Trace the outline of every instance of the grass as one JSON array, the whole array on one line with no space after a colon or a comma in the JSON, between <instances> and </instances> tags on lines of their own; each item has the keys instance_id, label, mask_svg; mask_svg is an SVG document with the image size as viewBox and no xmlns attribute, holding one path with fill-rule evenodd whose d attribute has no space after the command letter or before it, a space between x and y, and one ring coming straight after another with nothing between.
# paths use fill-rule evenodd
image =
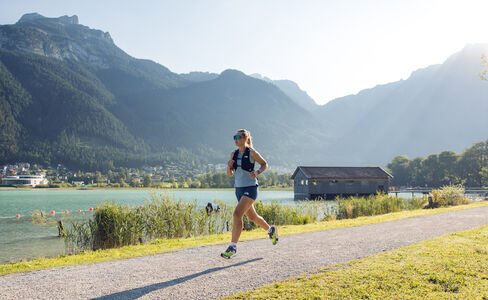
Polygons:
<instances>
[{"instance_id":1,"label":"grass","mask_svg":"<svg viewBox=\"0 0 488 300\"><path fill-rule=\"evenodd\" d=\"M477 228L446 235L414 244L392 251L382 253L343 264L331 266L314 273L305 274L247 292L230 296L225 299L343 299L477 299L488 299L488 224Z\"/></svg>"},{"instance_id":2,"label":"grass","mask_svg":"<svg viewBox=\"0 0 488 300\"><path fill-rule=\"evenodd\" d=\"M0 265L0 276L12 273L25 272L49 268L84 264L149 255L171 252L183 249L188 248L212 245L225 244L229 242L231 234L229 233L186 238L168 239L156 240L144 245L125 246L120 248L92 251L88 251L75 255L69 255L52 258L42 258L10 264ZM319 222L303 225L287 225L279 227L280 236L340 228L351 227L403 219L420 216L465 209L488 206L488 202L477 202L472 204L424 210L416 210L392 213L383 215L340 220ZM243 241L267 238L267 235L260 229L249 231L243 231L240 240Z\"/></svg>"}]
</instances>

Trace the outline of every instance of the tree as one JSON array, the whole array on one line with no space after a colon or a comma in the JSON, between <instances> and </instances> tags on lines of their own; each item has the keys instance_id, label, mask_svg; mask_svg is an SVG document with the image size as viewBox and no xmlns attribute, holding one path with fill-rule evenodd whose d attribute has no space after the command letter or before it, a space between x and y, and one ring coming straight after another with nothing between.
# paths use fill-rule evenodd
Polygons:
<instances>
[{"instance_id":1,"label":"tree","mask_svg":"<svg viewBox=\"0 0 488 300\"><path fill-rule=\"evenodd\" d=\"M152 182L151 176L147 174L145 176L144 174L143 181L143 183L142 181L144 187L150 187Z\"/></svg>"},{"instance_id":2,"label":"tree","mask_svg":"<svg viewBox=\"0 0 488 300\"><path fill-rule=\"evenodd\" d=\"M459 160L461 173L461 176L466 179L466 185L471 186L483 186L483 168L486 167L487 162L485 150L486 148L484 142L474 143L473 146L465 150L461 155L461 159Z\"/></svg>"},{"instance_id":3,"label":"tree","mask_svg":"<svg viewBox=\"0 0 488 300\"><path fill-rule=\"evenodd\" d=\"M425 158L419 157L418 157L409 162L409 185L415 187L425 186L425 179L422 172L422 166L424 159Z\"/></svg>"},{"instance_id":4,"label":"tree","mask_svg":"<svg viewBox=\"0 0 488 300\"><path fill-rule=\"evenodd\" d=\"M139 182L134 178L132 178L129 183L130 186L133 187L139 187Z\"/></svg>"},{"instance_id":5,"label":"tree","mask_svg":"<svg viewBox=\"0 0 488 300\"><path fill-rule=\"evenodd\" d=\"M422 166L422 172L424 176L425 180L425 184L429 186L434 187L440 186L440 181L439 162L438 155L436 154L431 154L423 161Z\"/></svg>"},{"instance_id":6,"label":"tree","mask_svg":"<svg viewBox=\"0 0 488 300\"><path fill-rule=\"evenodd\" d=\"M455 184L456 179L457 179L455 175L456 165L458 159L458 155L452 151L444 151L439 154L438 158L439 168L439 175L440 185L442 186L444 185Z\"/></svg>"},{"instance_id":7,"label":"tree","mask_svg":"<svg viewBox=\"0 0 488 300\"><path fill-rule=\"evenodd\" d=\"M186 180L184 176L180 176L178 179L178 186L179 188L183 188L185 185Z\"/></svg>"},{"instance_id":8,"label":"tree","mask_svg":"<svg viewBox=\"0 0 488 300\"><path fill-rule=\"evenodd\" d=\"M409 177L409 160L407 156L403 155L402 156L398 156L393 159L392 162L387 165L387 169L389 170L393 177L392 181L392 185L402 186L407 185L408 185Z\"/></svg>"},{"instance_id":9,"label":"tree","mask_svg":"<svg viewBox=\"0 0 488 300\"><path fill-rule=\"evenodd\" d=\"M97 171L95 176L95 180L97 183L101 183L105 181L105 179L101 173L100 171Z\"/></svg>"}]
</instances>

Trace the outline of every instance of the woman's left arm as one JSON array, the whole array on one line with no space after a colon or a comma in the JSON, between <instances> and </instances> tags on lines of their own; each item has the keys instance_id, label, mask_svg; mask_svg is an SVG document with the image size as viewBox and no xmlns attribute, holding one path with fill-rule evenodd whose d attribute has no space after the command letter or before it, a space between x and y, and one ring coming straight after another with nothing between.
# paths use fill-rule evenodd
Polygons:
<instances>
[{"instance_id":1,"label":"woman's left arm","mask_svg":"<svg viewBox=\"0 0 488 300\"><path fill-rule=\"evenodd\" d=\"M253 150L251 150L251 156L254 161L260 164L260 169L256 170L258 171L253 171L249 174L252 178L256 178L259 174L263 173L268 167L268 165L266 161L264 159L257 151Z\"/></svg>"}]
</instances>

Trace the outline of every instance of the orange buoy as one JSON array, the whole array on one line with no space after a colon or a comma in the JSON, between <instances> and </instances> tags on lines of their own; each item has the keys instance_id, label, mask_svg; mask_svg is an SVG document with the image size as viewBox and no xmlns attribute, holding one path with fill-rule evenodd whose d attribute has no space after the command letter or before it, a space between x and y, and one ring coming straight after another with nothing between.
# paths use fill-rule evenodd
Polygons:
<instances>
[{"instance_id":1,"label":"orange buoy","mask_svg":"<svg viewBox=\"0 0 488 300\"><path fill-rule=\"evenodd\" d=\"M69 214L69 211L67 210L65 210L65 214Z\"/></svg>"}]
</instances>

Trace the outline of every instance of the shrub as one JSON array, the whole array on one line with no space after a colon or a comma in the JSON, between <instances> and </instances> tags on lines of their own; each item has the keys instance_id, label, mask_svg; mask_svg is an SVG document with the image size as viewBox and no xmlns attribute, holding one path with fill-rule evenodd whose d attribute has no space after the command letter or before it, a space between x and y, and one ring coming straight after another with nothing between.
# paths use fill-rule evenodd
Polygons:
<instances>
[{"instance_id":1,"label":"shrub","mask_svg":"<svg viewBox=\"0 0 488 300\"><path fill-rule=\"evenodd\" d=\"M445 206L454 206L464 204L466 204L470 202L465 195L465 190L463 186L457 185L448 185L450 186L445 186L439 189L432 190L431 195L429 199L429 203L428 208L433 208Z\"/></svg>"}]
</instances>

